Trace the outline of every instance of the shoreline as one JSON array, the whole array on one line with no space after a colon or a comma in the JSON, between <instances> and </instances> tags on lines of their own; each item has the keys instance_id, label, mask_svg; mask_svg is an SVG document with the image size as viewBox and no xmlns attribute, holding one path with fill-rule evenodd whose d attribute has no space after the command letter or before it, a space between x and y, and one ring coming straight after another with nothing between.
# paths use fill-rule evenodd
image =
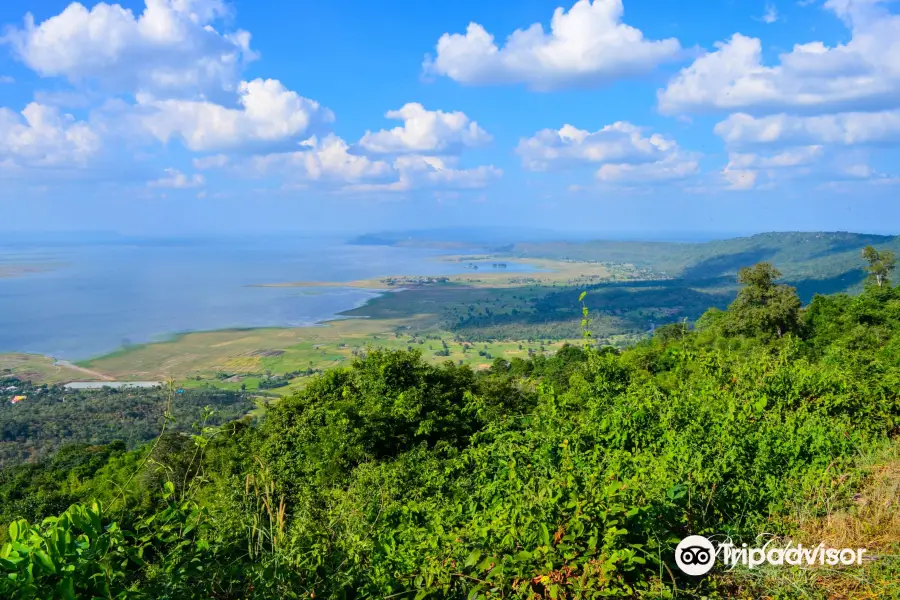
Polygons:
<instances>
[{"instance_id":1,"label":"shoreline","mask_svg":"<svg viewBox=\"0 0 900 600\"><path fill-rule=\"evenodd\" d=\"M526 271L487 268L443 275L389 276L347 282L311 281L247 284L247 287L312 288L353 291L360 296L343 308L328 306L330 312L299 322L173 331L153 336L144 341L69 360L62 354L48 358L48 354L16 352L0 353L0 368L6 363L10 375L23 374L48 381L79 381L85 378L82 369L89 369L117 381L156 379L203 372L205 379L214 378L218 372L245 371L258 361L255 352L286 348L293 357L303 354L303 365L346 360L335 355L348 353L341 351L322 352L309 347L311 339L334 348L345 347L340 342L365 344L367 339L386 339L401 330L431 331L438 327L439 316L428 307L432 296L454 298L457 294L486 293L493 289L573 284L589 275L592 281L609 279L610 275L605 266L568 263L549 259L498 257L492 259L502 262L528 265L532 270ZM472 258L484 259L485 255L443 254L431 258L436 262L469 262ZM380 301L397 292L405 292L404 298L389 302L386 309ZM281 362L269 360L269 366L252 368L282 369ZM74 369L63 369L53 361L70 362ZM456 359L478 360L463 354ZM366 307L374 303L375 307L367 311Z\"/></svg>"},{"instance_id":2,"label":"shoreline","mask_svg":"<svg viewBox=\"0 0 900 600\"><path fill-rule=\"evenodd\" d=\"M119 347L106 352L76 359L37 352L13 350L0 353L0 357L23 355L67 361L80 368L98 361L122 357L152 346L174 344L191 334L248 333L260 331L286 331L312 329L343 321L356 320L379 320L379 318L362 315L345 315L363 307L389 293L412 292L438 287L470 288L484 286L514 287L522 284L512 283L508 279L544 277L561 274L559 261L548 259L509 258L503 257L504 262L523 264L534 267L533 271L506 271L498 269L444 275L386 276L346 282L328 281L304 281L248 284L244 287L275 288L343 288L348 290L370 292L371 296L350 307L301 325L240 326L206 329L195 329L162 333L147 341ZM442 254L429 258L435 262L451 263L465 262L474 257L484 259L486 255L456 254ZM447 281L440 283L420 283L405 281L406 279L446 277ZM383 281L389 279L399 280L397 285L389 285ZM535 281L528 285L544 283Z\"/></svg>"},{"instance_id":3,"label":"shoreline","mask_svg":"<svg viewBox=\"0 0 900 600\"><path fill-rule=\"evenodd\" d=\"M344 315L344 313L359 309L383 294L407 290L404 288L368 289L376 294L351 307L321 318L309 323L294 325L241 326L205 329L186 330L159 334L152 340L123 346L107 352L80 359L72 359L61 356L38 352L14 350L0 352L0 358L27 357L45 359L53 362L54 366L63 367L70 365L73 370L82 371L91 363L98 361L121 357L144 349L151 346L158 346L178 343L189 335L204 334L253 333L257 332L305 330L326 327L335 323L356 320L370 320L372 317L364 316ZM330 287L346 287L342 284Z\"/></svg>"}]
</instances>

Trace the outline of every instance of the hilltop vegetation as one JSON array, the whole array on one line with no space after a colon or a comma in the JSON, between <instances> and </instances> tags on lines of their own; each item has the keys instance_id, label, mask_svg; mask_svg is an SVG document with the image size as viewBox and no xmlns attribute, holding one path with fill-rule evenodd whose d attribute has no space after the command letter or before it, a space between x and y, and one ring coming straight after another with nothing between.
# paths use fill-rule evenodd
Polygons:
<instances>
[{"instance_id":1,"label":"hilltop vegetation","mask_svg":"<svg viewBox=\"0 0 900 600\"><path fill-rule=\"evenodd\" d=\"M795 285L806 280L820 281L818 293L843 291L860 283L865 276L860 264L860 253L865 246L873 245L888 251L900 252L900 237L840 232L771 232L746 237L700 243L634 242L597 241L577 243L520 243L512 246L511 253L515 255L587 261L609 261L650 267L655 271L688 282L708 282L717 280L724 283L732 283L739 268L749 264L766 261L776 264L788 283ZM800 288L801 297L806 301L812 297ZM821 289L822 282L833 286L829 289Z\"/></svg>"},{"instance_id":2,"label":"hilltop vegetation","mask_svg":"<svg viewBox=\"0 0 900 600\"><path fill-rule=\"evenodd\" d=\"M167 433L152 444L128 453L121 446L73 449L0 484L0 497L9 498L31 478L34 502L16 504L20 519L9 526L0 564L0 596L22 598L391 598L810 597L896 597L900 592L900 515L895 491L900 480L900 291L885 280L870 283L860 296L817 296L806 309L769 264L741 271L742 293L724 310L711 309L691 328L673 323L629 349L569 346L550 357L499 359L478 374L465 365L426 363L418 350L368 350L350 365L331 369L270 409L260 428L243 421L199 429L193 438ZM723 572L696 580L681 576L673 563L673 545L687 534L725 534L747 542L763 531L814 545L820 541L868 548L877 561L835 571ZM60 498L77 502L59 518L40 521Z\"/></svg>"},{"instance_id":3,"label":"hilltop vegetation","mask_svg":"<svg viewBox=\"0 0 900 600\"><path fill-rule=\"evenodd\" d=\"M164 389L108 388L97 390L70 390L60 385L36 385L13 378L0 378L0 468L12 464L45 458L64 444L81 443L93 445L121 441L130 449L155 438L164 422L169 396ZM255 407L254 403L244 394L222 390L185 390L171 408L172 430L190 431L192 423L200 418L204 407L211 406L217 411L216 424L239 418ZM14 404L10 400L18 396L26 399Z\"/></svg>"}]
</instances>

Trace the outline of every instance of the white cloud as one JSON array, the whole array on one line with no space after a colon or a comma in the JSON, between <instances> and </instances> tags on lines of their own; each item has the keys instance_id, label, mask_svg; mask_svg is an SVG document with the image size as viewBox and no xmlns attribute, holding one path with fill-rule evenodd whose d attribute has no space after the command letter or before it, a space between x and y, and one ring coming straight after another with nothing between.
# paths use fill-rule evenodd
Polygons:
<instances>
[{"instance_id":1,"label":"white cloud","mask_svg":"<svg viewBox=\"0 0 900 600\"><path fill-rule=\"evenodd\" d=\"M201 187L205 184L205 179L202 174L195 174L191 176L186 175L174 168L169 168L164 170L164 176L148 183L148 187L155 187L179 189L185 189Z\"/></svg>"},{"instance_id":2,"label":"white cloud","mask_svg":"<svg viewBox=\"0 0 900 600\"><path fill-rule=\"evenodd\" d=\"M292 180L291 186L301 185L306 182L314 182L341 191L358 193L369 192L403 192L424 189L476 189L484 187L501 176L503 171L492 166L481 166L470 169L460 169L455 166L456 158L413 155L397 156L391 163L351 153L348 143L332 134L321 140L314 137L302 143L305 149L300 151L256 156L248 160L244 168L257 175L281 174Z\"/></svg>"},{"instance_id":3,"label":"white cloud","mask_svg":"<svg viewBox=\"0 0 900 600\"><path fill-rule=\"evenodd\" d=\"M393 171L392 167L386 162L350 153L348 144L336 135L331 134L320 140L314 136L301 144L306 149L294 152L276 153L252 157L248 163L252 171L258 174L278 172L288 174L294 178L316 181L328 181L342 183L371 179L383 179L390 176Z\"/></svg>"},{"instance_id":4,"label":"white cloud","mask_svg":"<svg viewBox=\"0 0 900 600\"><path fill-rule=\"evenodd\" d=\"M900 185L900 177L878 172L868 165L862 164L847 165L831 178L824 179L817 187L822 190L844 193L871 193L872 186L881 187L885 186Z\"/></svg>"},{"instance_id":5,"label":"white cloud","mask_svg":"<svg viewBox=\"0 0 900 600\"><path fill-rule=\"evenodd\" d=\"M474 167L469 169L457 169L452 159L423 156L404 156L397 159L394 164L395 169L400 173L398 183L406 189L421 188L466 189L481 189L502 176L502 170L491 165Z\"/></svg>"},{"instance_id":6,"label":"white cloud","mask_svg":"<svg viewBox=\"0 0 900 600\"><path fill-rule=\"evenodd\" d=\"M74 83L95 82L106 88L117 91L152 93L159 96L234 89L243 65L255 57L249 47L250 35L245 30L222 35L211 24L228 13L222 0L146 0L146 6L139 16L117 4L100 3L89 9L75 1L59 14L36 25L31 14L26 15L24 28L12 28L0 39L11 46L19 59L40 75L65 77Z\"/></svg>"},{"instance_id":7,"label":"white cloud","mask_svg":"<svg viewBox=\"0 0 900 600\"><path fill-rule=\"evenodd\" d=\"M617 79L647 72L663 62L679 58L683 52L677 39L645 40L641 31L622 22L623 10L622 0L578 0L568 12L559 6L554 12L549 33L538 23L512 33L502 47L498 47L493 36L477 23L470 23L465 34L445 34L438 40L435 58L427 57L424 66L426 74L442 75L464 84L505 84L524 83L533 89L542 91L570 86L598 85Z\"/></svg>"},{"instance_id":8,"label":"white cloud","mask_svg":"<svg viewBox=\"0 0 900 600\"><path fill-rule=\"evenodd\" d=\"M532 137L520 140L516 151L522 159L524 167L530 170L541 171L556 166L568 167L579 164L604 163L627 163L650 162L661 159L678 148L676 143L658 134L653 134L648 137L643 136L644 129L627 122L616 122L595 132L589 132L567 124L558 130L545 129L538 132Z\"/></svg>"},{"instance_id":9,"label":"white cloud","mask_svg":"<svg viewBox=\"0 0 900 600\"><path fill-rule=\"evenodd\" d=\"M749 169L770 169L787 168L808 165L823 157L823 146L813 146L794 148L766 156L754 153L730 153L728 168L744 170Z\"/></svg>"},{"instance_id":10,"label":"white cloud","mask_svg":"<svg viewBox=\"0 0 900 600\"><path fill-rule=\"evenodd\" d=\"M888 143L900 141L900 109L895 110L872 112L853 112L807 117L796 116L783 113L764 117L757 117L744 113L733 114L715 126L715 132L730 145L771 144L837 144L844 145Z\"/></svg>"},{"instance_id":11,"label":"white cloud","mask_svg":"<svg viewBox=\"0 0 900 600\"><path fill-rule=\"evenodd\" d=\"M696 158L673 154L657 162L637 164L624 163L620 164L604 164L596 173L597 180L606 183L622 183L643 184L684 179L698 173L700 164Z\"/></svg>"},{"instance_id":12,"label":"white cloud","mask_svg":"<svg viewBox=\"0 0 900 600\"><path fill-rule=\"evenodd\" d=\"M721 173L728 185L728 189L741 190L755 188L761 182L770 187L780 183L801 180L819 182L856 182L885 183L896 179L888 174L879 172L867 163L857 152L836 151L820 145L794 147L774 152L729 152L729 161Z\"/></svg>"},{"instance_id":13,"label":"white cloud","mask_svg":"<svg viewBox=\"0 0 900 600\"><path fill-rule=\"evenodd\" d=\"M728 184L727 189L731 190L740 191L752 189L756 182L758 175L756 171L748 170L736 170L727 166L723 169L722 174Z\"/></svg>"},{"instance_id":14,"label":"white cloud","mask_svg":"<svg viewBox=\"0 0 900 600\"><path fill-rule=\"evenodd\" d=\"M63 114L56 108L33 102L27 105L20 115L6 108L0 108L0 161L9 166L55 166L66 167L83 165L100 150L101 145L99 136L87 123L75 120L71 115Z\"/></svg>"},{"instance_id":15,"label":"white cloud","mask_svg":"<svg viewBox=\"0 0 900 600\"><path fill-rule=\"evenodd\" d=\"M865 164L854 164L850 165L846 165L843 170L843 173L847 176L852 178L867 179L871 178L875 173L874 169L870 166Z\"/></svg>"},{"instance_id":16,"label":"white cloud","mask_svg":"<svg viewBox=\"0 0 900 600\"><path fill-rule=\"evenodd\" d=\"M658 96L660 111L669 114L715 110L740 110L758 112L798 111L824 113L884 109L900 105L900 15L892 15L876 0L828 0L825 5L847 24L852 36L847 43L828 47L822 41L795 45L792 51L781 55L779 65L763 66L760 40L735 33L729 41L716 43L716 50L701 57L680 72Z\"/></svg>"},{"instance_id":17,"label":"white cloud","mask_svg":"<svg viewBox=\"0 0 900 600\"><path fill-rule=\"evenodd\" d=\"M335 117L330 110L285 88L278 80L256 80L240 83L238 101L242 108L229 108L206 101L180 100L160 100L139 95L138 102L142 110L138 116L140 126L165 144L173 137L179 137L190 150L199 151L233 148L252 143L283 141L307 133L313 124L331 122Z\"/></svg>"},{"instance_id":18,"label":"white cloud","mask_svg":"<svg viewBox=\"0 0 900 600\"><path fill-rule=\"evenodd\" d=\"M221 154L195 158L191 161L195 169L202 170L216 168L223 168L228 164L230 160L228 156Z\"/></svg>"},{"instance_id":19,"label":"white cloud","mask_svg":"<svg viewBox=\"0 0 900 600\"><path fill-rule=\"evenodd\" d=\"M766 4L765 8L765 12L759 20L767 24L772 24L778 21L779 17L777 9L774 4Z\"/></svg>"},{"instance_id":20,"label":"white cloud","mask_svg":"<svg viewBox=\"0 0 900 600\"><path fill-rule=\"evenodd\" d=\"M726 189L739 191L753 189L759 181L764 180L770 184L774 183L776 179L788 179L808 175L813 172L811 166L823 158L824 150L822 146L808 146L789 149L781 152L767 154L730 152L729 157L729 162L720 173L728 184Z\"/></svg>"},{"instance_id":21,"label":"white cloud","mask_svg":"<svg viewBox=\"0 0 900 600\"><path fill-rule=\"evenodd\" d=\"M458 169L452 166L452 161L436 157L420 156L404 156L397 159L393 166L397 174L396 181L384 183L365 183L346 186L343 191L358 193L405 192L422 189L459 190L471 190L483 188L502 176L502 170L492 166L481 166L470 169Z\"/></svg>"},{"instance_id":22,"label":"white cloud","mask_svg":"<svg viewBox=\"0 0 900 600\"><path fill-rule=\"evenodd\" d=\"M545 129L536 133L533 137L521 140L517 149L525 168L534 171L541 171L553 168L568 168L586 165L600 166L595 174L599 181L607 183L646 182L680 179L696 173L699 165L696 156L681 149L675 141L658 134L644 135L645 130L627 122L617 122L592 133L567 124L558 130Z\"/></svg>"},{"instance_id":23,"label":"white cloud","mask_svg":"<svg viewBox=\"0 0 900 600\"><path fill-rule=\"evenodd\" d=\"M389 130L382 130L374 133L367 131L358 144L368 152L393 154L406 153L458 153L465 147L477 146L488 142L492 139L489 134L462 112L427 111L420 103L408 103L398 110L386 112L386 118L403 120L403 125Z\"/></svg>"}]
</instances>

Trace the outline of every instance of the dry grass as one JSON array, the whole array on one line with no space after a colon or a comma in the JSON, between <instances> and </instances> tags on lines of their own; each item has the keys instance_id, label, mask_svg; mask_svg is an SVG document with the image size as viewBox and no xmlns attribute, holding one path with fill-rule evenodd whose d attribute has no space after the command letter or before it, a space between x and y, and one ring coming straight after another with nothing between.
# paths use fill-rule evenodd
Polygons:
<instances>
[{"instance_id":1,"label":"dry grass","mask_svg":"<svg viewBox=\"0 0 900 600\"><path fill-rule=\"evenodd\" d=\"M863 488L853 498L853 506L849 509L834 512L821 519L811 521L804 524L801 529L804 539L821 541L831 547L866 547L871 552L890 552L900 544L900 457L894 456L888 460L871 466Z\"/></svg>"},{"instance_id":2,"label":"dry grass","mask_svg":"<svg viewBox=\"0 0 900 600\"><path fill-rule=\"evenodd\" d=\"M823 516L802 520L792 541L811 548L821 543L830 548L865 548L867 552L862 565L837 568L828 566L794 567L765 566L752 571L744 570L723 576L721 580L730 591L729 597L772 599L810 598L833 600L844 599L861 600L900 599L900 440L896 440L888 449L860 465L865 473L863 482L849 502Z\"/></svg>"},{"instance_id":3,"label":"dry grass","mask_svg":"<svg viewBox=\"0 0 900 600\"><path fill-rule=\"evenodd\" d=\"M16 353L0 354L0 375L5 374L11 375L21 379L44 383L59 383L86 379L85 374L81 371L62 364L57 364L52 358L40 355Z\"/></svg>"}]
</instances>

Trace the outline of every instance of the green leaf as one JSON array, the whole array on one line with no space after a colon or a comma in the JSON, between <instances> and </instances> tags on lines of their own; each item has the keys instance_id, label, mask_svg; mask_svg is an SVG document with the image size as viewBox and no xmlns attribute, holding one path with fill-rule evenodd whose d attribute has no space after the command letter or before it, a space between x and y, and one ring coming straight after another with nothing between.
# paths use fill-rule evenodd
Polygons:
<instances>
[{"instance_id":1,"label":"green leaf","mask_svg":"<svg viewBox=\"0 0 900 600\"><path fill-rule=\"evenodd\" d=\"M76 600L73 580L71 576L66 576L57 584L56 589L57 594L64 600Z\"/></svg>"},{"instance_id":2,"label":"green leaf","mask_svg":"<svg viewBox=\"0 0 900 600\"><path fill-rule=\"evenodd\" d=\"M469 555L465 562L464 566L468 567L474 565L480 559L481 555L480 550L473 550Z\"/></svg>"},{"instance_id":3,"label":"green leaf","mask_svg":"<svg viewBox=\"0 0 900 600\"><path fill-rule=\"evenodd\" d=\"M8 531L8 535L10 540L14 542L17 541L22 533L21 521L17 520L9 524Z\"/></svg>"},{"instance_id":4,"label":"green leaf","mask_svg":"<svg viewBox=\"0 0 900 600\"><path fill-rule=\"evenodd\" d=\"M45 551L41 550L37 550L34 552L34 556L36 559L38 564L45 570L50 573L56 573L56 567L53 562L49 556Z\"/></svg>"}]
</instances>

